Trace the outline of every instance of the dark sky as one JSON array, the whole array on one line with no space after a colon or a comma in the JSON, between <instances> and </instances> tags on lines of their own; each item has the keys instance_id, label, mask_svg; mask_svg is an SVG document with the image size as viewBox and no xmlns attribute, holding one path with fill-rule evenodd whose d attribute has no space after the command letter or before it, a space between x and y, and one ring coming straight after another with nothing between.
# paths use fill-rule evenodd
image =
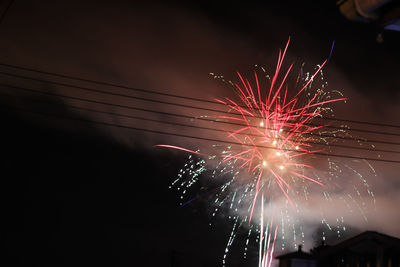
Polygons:
<instances>
[{"instance_id":1,"label":"dark sky","mask_svg":"<svg viewBox=\"0 0 400 267\"><path fill-rule=\"evenodd\" d=\"M255 63L273 68L277 58L278 49L284 47L290 35L291 39L287 60L299 67L304 61L309 71L329 56L331 45L335 41L332 57L325 71L330 88L342 91L349 100L347 104L336 108L338 117L355 120L372 121L400 125L399 85L400 33L385 31L383 44L375 41L377 31L374 25L348 21L340 13L334 1L274 1L233 1L188 3L175 1L169 4L163 2L99 1L44 1L14 0L0 25L0 71L83 86L142 97L150 95L111 87L70 80L6 67L2 64L9 64L74 76L163 92L209 99L233 94L230 88L211 78L210 72L233 77L236 70L250 74ZM159 143L182 145L194 149L203 143L84 122L63 119L59 116L80 118L149 129L193 134L193 131L136 120L72 109L71 105L109 112L163 119L168 117L69 99L45 96L2 86L0 90L3 116L2 143L1 213L3 225L0 231L0 264L17 265L70 265L78 263L130 266L168 266L173 261L184 266L221 266L222 257L232 225L226 218L211 218L207 201L195 201L182 209L177 192L167 189L185 162L187 154L152 148ZM369 183L376 193L376 210L370 213L368 223L354 215L348 219L349 227L355 231L374 230L400 237L400 215L397 208L399 199L398 164L374 163L377 176L371 175ZM73 89L41 82L25 80L1 74L1 83L53 93L168 112L172 111L193 116L203 115L193 110ZM242 243L239 239L228 262L233 266L253 266L251 260L241 261ZM43 116L10 108L11 105L56 116ZM371 135L366 137L398 142L398 137L379 137ZM307 246L312 248L315 237L313 225ZM399 160L396 154L381 154L384 159ZM359 156L377 157L377 152L373 152ZM398 129L382 129L398 133ZM154 98L158 100L172 100L168 98ZM148 263L138 265L140 259ZM377 130L375 126L364 129ZM212 220L214 227L207 226ZM250 248L252 256L257 254Z\"/></svg>"}]
</instances>

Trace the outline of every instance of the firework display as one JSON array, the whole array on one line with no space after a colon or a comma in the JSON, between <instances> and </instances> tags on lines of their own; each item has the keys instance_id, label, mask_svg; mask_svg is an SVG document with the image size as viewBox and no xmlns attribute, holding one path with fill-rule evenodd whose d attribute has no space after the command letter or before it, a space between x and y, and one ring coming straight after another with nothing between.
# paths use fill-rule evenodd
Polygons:
<instances>
[{"instance_id":1,"label":"firework display","mask_svg":"<svg viewBox=\"0 0 400 267\"><path fill-rule=\"evenodd\" d=\"M248 248L254 240L259 254L258 265L264 267L271 266L277 241L282 249L304 243L304 237L308 232L302 225L302 221L310 209L319 214L319 218L306 218L323 224L327 229L339 235L345 229L344 216L336 215L329 219L324 212L323 205L318 205L317 196L322 204L337 201L335 191L343 188L339 181L346 175L349 184L354 184L352 192L347 192L347 198L340 199L350 210L357 209L365 216L362 190L373 196L365 179L356 166L326 157L322 159L318 155L322 152L330 154L330 143L335 142L335 136L347 135L346 128L331 130L320 119L326 117L333 117L332 103L346 101L339 91L327 91L327 85L321 74L326 61L319 65L310 73L305 73L302 66L300 73L291 80L293 64L284 67L284 60L289 44L289 40L284 50L279 52L278 59L274 73L269 76L264 68L258 67L250 79L237 72L237 82L227 81L236 91L236 98L215 99L225 107L226 114L215 116L215 121L226 123L220 128L225 131L226 144L212 144L212 153L204 153L202 148L187 148L171 145L157 145L161 147L176 149L189 153L187 162L170 186L180 192L183 206L189 204L194 198L186 197L192 187L204 177L215 182L213 186L204 186L201 191L208 196L207 200L213 215L228 212L228 218L233 225L226 247L222 262L225 267L231 246L239 233L238 229L246 228L246 240L242 256L248 257ZM374 170L367 162L354 161L354 165L363 164ZM363 189L358 189L358 184L362 184ZM356 181L351 176L357 176Z\"/></svg>"}]
</instances>

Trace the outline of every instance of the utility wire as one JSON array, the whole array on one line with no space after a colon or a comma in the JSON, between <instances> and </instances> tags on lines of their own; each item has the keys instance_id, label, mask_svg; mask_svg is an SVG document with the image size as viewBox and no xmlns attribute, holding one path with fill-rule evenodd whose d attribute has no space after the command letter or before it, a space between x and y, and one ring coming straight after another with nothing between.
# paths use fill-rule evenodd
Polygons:
<instances>
[{"instance_id":1,"label":"utility wire","mask_svg":"<svg viewBox=\"0 0 400 267\"><path fill-rule=\"evenodd\" d=\"M130 109L135 110L140 110L144 111L155 112L155 111L148 110L134 107L125 105L114 104L107 102L92 100L78 97L68 96L60 94L49 92L45 92L28 88L16 86L0 83L0 86L31 92L41 94L60 97L93 103L100 104L117 107ZM238 124L231 122L216 121L202 118L198 118L185 115L171 113L161 112L156 112L157 113L166 115L170 115L178 117L183 117L193 119L203 120L210 121L218 123L224 123L230 125L248 126L243 124ZM306 135L331 138L338 139L358 141L353 138L341 136L335 136L318 133L318 134L309 132L311 133L306 133ZM394 142L377 140L367 139L363 139L362 142L374 143L378 143L394 145L400 145L400 142Z\"/></svg>"},{"instance_id":2,"label":"utility wire","mask_svg":"<svg viewBox=\"0 0 400 267\"><path fill-rule=\"evenodd\" d=\"M191 125L187 124L156 119L147 118L139 116L135 116L122 114L115 112L109 112L88 108L71 105L62 105L64 107L98 113L126 118L145 121L170 125L191 128L205 130L227 133L225 130L221 129L201 126ZM393 153L400 154L400 151L391 150L375 149L371 150L370 148L349 146L337 144L330 144L318 142L307 141L302 144L312 144L330 147L338 147L347 149L362 150L373 152ZM50 105L62 106L61 105L53 102L49 102L41 100L25 97L27 99L38 103L42 103ZM254 134L245 134L239 133L235 135L245 135L249 136L260 137L260 135ZM1 95L9 97L14 97L11 95L0 93ZM274 138L277 140L284 140L281 138Z\"/></svg>"},{"instance_id":3,"label":"utility wire","mask_svg":"<svg viewBox=\"0 0 400 267\"><path fill-rule=\"evenodd\" d=\"M67 75L41 70L19 66L4 63L0 63L0 66L38 73L41 74L50 75L56 77L69 79L84 82L113 87L135 91L153 94L165 96L178 98L188 100L197 101L207 103L217 104L224 105L210 100L179 95L146 89L133 87L107 82L98 81L84 78ZM396 128L400 128L400 125L388 124L373 122L364 121L352 120L337 118L318 118L320 119L334 121L340 121L344 122L361 124L377 126L389 127Z\"/></svg>"},{"instance_id":4,"label":"utility wire","mask_svg":"<svg viewBox=\"0 0 400 267\"><path fill-rule=\"evenodd\" d=\"M78 121L104 125L112 127L122 128L132 130L152 133L171 136L186 138L195 139L204 141L208 141L233 145L246 146L253 147L249 144L244 144L223 140L195 136L176 133L167 132L147 129L122 125L92 120L80 118L63 116L52 114L35 111L24 108L9 106L6 108L16 110L27 113L26 112L38 114L44 116ZM315 152L311 155L317 155L321 156L334 157L354 159L360 160L375 161L391 163L400 163L400 161L394 160L382 159L378 159L374 158L353 156L350 155L332 154L320 152ZM278 148L267 146L257 146L261 148L266 148L274 150L277 150ZM286 150L289 151L298 151L296 150Z\"/></svg>"},{"instance_id":5,"label":"utility wire","mask_svg":"<svg viewBox=\"0 0 400 267\"><path fill-rule=\"evenodd\" d=\"M6 7L2 14L1 13L0 20L0 24L2 23L9 10L12 5L14 1L15 0L9 0L9 2Z\"/></svg>"},{"instance_id":6,"label":"utility wire","mask_svg":"<svg viewBox=\"0 0 400 267\"><path fill-rule=\"evenodd\" d=\"M115 96L124 97L137 100L170 105L182 107L220 113L240 116L241 114L236 113L232 113L212 108L198 107L191 105L179 103L176 103L148 98L140 97L124 94L112 92L108 92L92 88L85 87L64 83L41 79L0 71L0 74L18 78L32 80L37 82L41 82L67 87L98 93ZM351 131L358 132L377 134L383 135L396 136L400 137L400 133L391 133L379 131L352 128ZM328 125L324 125L325 128L335 129L342 130L347 128ZM309 123L305 123L304 125L316 127L321 126L320 124ZM209 101L214 104L221 103ZM256 116L254 118L262 118ZM316 118L319 119L325 119L323 118Z\"/></svg>"}]
</instances>

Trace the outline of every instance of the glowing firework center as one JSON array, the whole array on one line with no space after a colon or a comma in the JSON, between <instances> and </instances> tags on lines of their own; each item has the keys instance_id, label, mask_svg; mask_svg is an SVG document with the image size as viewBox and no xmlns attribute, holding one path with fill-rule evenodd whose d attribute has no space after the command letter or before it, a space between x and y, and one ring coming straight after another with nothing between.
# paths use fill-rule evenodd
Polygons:
<instances>
[{"instance_id":1,"label":"glowing firework center","mask_svg":"<svg viewBox=\"0 0 400 267\"><path fill-rule=\"evenodd\" d=\"M277 149L270 149L270 151L267 149L261 153L262 155L262 168L269 168L282 171L285 169L285 166L289 159L289 158L285 152L285 148L281 148L281 143L277 143L282 137L281 133L284 132L282 128L277 131L271 131L265 130L266 135L263 138L265 143L272 146ZM262 120L260 123L260 128L263 129L265 124ZM298 150L298 146L297 147Z\"/></svg>"},{"instance_id":2,"label":"glowing firework center","mask_svg":"<svg viewBox=\"0 0 400 267\"><path fill-rule=\"evenodd\" d=\"M299 101L297 97L305 90L309 83L308 81L292 100L288 100L288 88L283 92L282 90L287 74L278 89L273 90L273 86L277 76L273 80L264 103L261 99L257 73L255 73L255 78L258 96L258 100L248 80L244 80L238 72L239 77L242 82L241 86L235 84L238 96L243 103L239 104L228 98L218 101L228 106L235 116L219 116L223 119L238 122L233 125L239 126L235 129L230 131L226 130L229 138L233 139L241 148L237 150L233 150L224 158L224 162L233 160L239 164L239 169L247 168L249 174L258 172L253 207L254 207L258 192L264 185L259 181L264 179L266 173L271 174L282 192L293 207L293 203L288 195L289 183L281 176L286 173L322 185L323 184L305 175L303 170L312 166L296 163L296 157L317 152L310 150L312 138L306 138L305 135L324 126L314 127L307 123L324 110L321 106L326 103L344 99L337 99L319 102L317 97L322 91L318 91L303 107L297 107ZM280 93L285 94L282 98ZM320 70L322 65L315 74Z\"/></svg>"}]
</instances>

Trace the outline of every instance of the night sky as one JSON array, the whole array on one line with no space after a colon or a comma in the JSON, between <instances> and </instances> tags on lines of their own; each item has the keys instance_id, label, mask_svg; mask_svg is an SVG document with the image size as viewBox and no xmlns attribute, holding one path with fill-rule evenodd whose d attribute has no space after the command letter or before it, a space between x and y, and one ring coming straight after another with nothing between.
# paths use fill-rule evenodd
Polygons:
<instances>
[{"instance_id":1,"label":"night sky","mask_svg":"<svg viewBox=\"0 0 400 267\"><path fill-rule=\"evenodd\" d=\"M291 38L286 61L298 68L303 62L310 71L329 56L333 40L335 44L331 58L324 71L330 88L340 90L349 99L346 104L334 104L338 118L400 125L400 76L400 32L384 32L384 43L376 42L377 26L353 22L341 15L334 1L275 1L220 1L218 5L211 1L201 1L197 3L152 1L139 3L128 1L42 1L14 0L0 24L0 105L2 114L1 145L1 192L0 265L48 266L84 264L88 265L103 264L111 266L221 266L222 258L232 225L225 214L211 218L207 198L201 197L181 208L179 194L168 188L187 158L188 154L166 149L154 148L155 144L166 143L195 149L205 146L204 142L87 122L91 120L132 127L209 137L209 133L112 115L116 113L162 120L176 120L165 115L131 110L120 106L131 106L163 112L172 112L194 116L204 115L202 111L83 90L1 74L5 72L139 97L149 97L161 101L177 101L172 98L151 95L126 89L67 79L10 67L6 64L132 87L211 100L220 97L233 95L232 89L209 75L210 71L233 79L237 69L245 74L252 73L255 63L274 69L279 49ZM355 213L348 220L348 230L341 239L366 230L374 230L400 238L400 228L398 163L372 162L377 174L366 177L376 196L376 205L368 214L368 222ZM249 259L242 260L243 238L239 236L228 259L228 266L255 266L258 250L250 245ZM399 161L398 154L388 153L349 151L350 155ZM318 222L304 224L309 226L306 249L320 243ZM358 137L400 142L399 137L357 133ZM355 125L368 130L379 130L400 134L399 128ZM100 110L109 114L74 109L70 106ZM381 149L400 150L399 146L379 145ZM40 94L20 88L30 88L47 94ZM113 107L92 101L114 103ZM65 95L70 98L56 97L53 93ZM89 99L93 102L81 101L76 98ZM343 211L338 206L332 213ZM329 242L344 240L335 238Z\"/></svg>"}]
</instances>

